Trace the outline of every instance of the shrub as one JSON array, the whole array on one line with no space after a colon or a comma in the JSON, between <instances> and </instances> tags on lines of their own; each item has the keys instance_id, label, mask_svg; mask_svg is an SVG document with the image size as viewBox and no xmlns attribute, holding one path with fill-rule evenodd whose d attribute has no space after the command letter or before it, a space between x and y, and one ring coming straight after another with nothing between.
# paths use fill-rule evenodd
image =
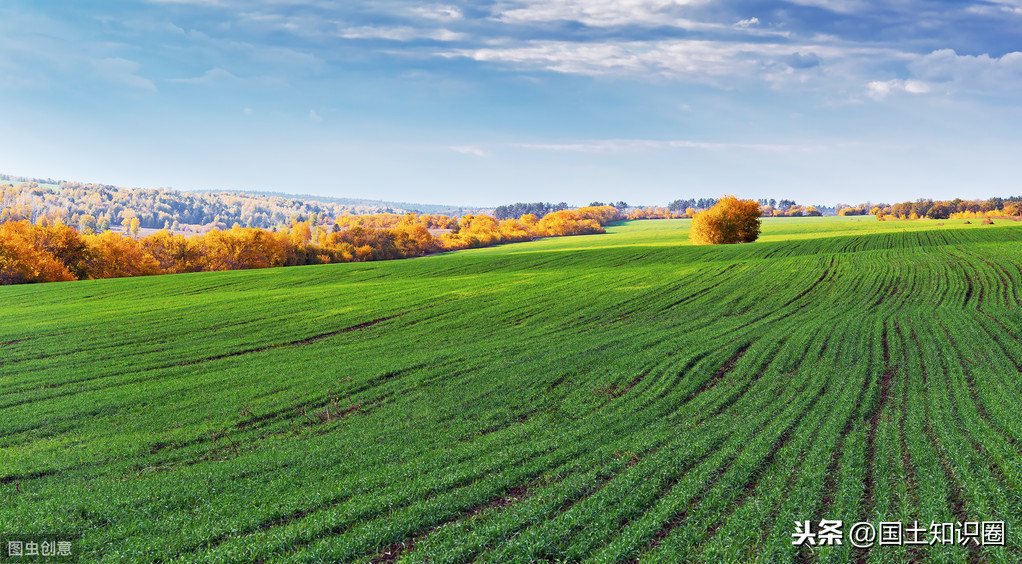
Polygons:
<instances>
[{"instance_id":1,"label":"shrub","mask_svg":"<svg viewBox=\"0 0 1022 564\"><path fill-rule=\"evenodd\" d=\"M758 237L761 223L759 204L754 200L741 200L734 196L726 196L719 200L717 204L705 211L697 213L692 221L690 235L690 239L696 244L729 244L755 241Z\"/></svg>"}]
</instances>

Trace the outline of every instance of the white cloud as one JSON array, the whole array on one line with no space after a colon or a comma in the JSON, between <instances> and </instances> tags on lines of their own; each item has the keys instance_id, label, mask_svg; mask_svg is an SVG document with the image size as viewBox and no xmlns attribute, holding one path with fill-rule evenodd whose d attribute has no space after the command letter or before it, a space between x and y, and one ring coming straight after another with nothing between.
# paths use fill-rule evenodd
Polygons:
<instances>
[{"instance_id":1,"label":"white cloud","mask_svg":"<svg viewBox=\"0 0 1022 564\"><path fill-rule=\"evenodd\" d=\"M1022 86L1022 52L1010 52L996 58L987 54L975 55L959 55L952 49L942 49L920 56L914 57L906 64L912 78L869 82L866 86L866 95L878 101L896 93L921 94L930 93L936 89L951 94L965 92L1013 96Z\"/></svg>"},{"instance_id":2,"label":"white cloud","mask_svg":"<svg viewBox=\"0 0 1022 564\"><path fill-rule=\"evenodd\" d=\"M830 81L829 88L837 82L847 82L851 88L862 83L857 77L880 61L902 60L908 58L904 53L882 48L856 48L822 45L798 45L763 42L742 42L672 39L656 41L625 41L598 43L580 43L564 41L532 41L517 45L454 50L436 53L446 57L467 57L478 61L506 64L525 69L542 69L556 72L596 76L603 75L622 75L648 79L657 77L731 87L752 80L764 80L774 83L804 83L810 74ZM824 60L830 70L821 68Z\"/></svg>"},{"instance_id":3,"label":"white cloud","mask_svg":"<svg viewBox=\"0 0 1022 564\"><path fill-rule=\"evenodd\" d=\"M681 9L687 6L706 3L706 0L526 0L522 2L516 2L510 7L506 4L499 4L495 10L497 19L507 23L526 23L556 21L574 21L595 27L605 27L640 24L661 26L668 25L685 28L697 28L720 27L716 25L700 23L680 16Z\"/></svg>"},{"instance_id":4,"label":"white cloud","mask_svg":"<svg viewBox=\"0 0 1022 564\"><path fill-rule=\"evenodd\" d=\"M753 18L744 19L737 22L734 25L735 28L746 29L752 26L756 25L760 23L757 17L751 17Z\"/></svg>"},{"instance_id":5,"label":"white cloud","mask_svg":"<svg viewBox=\"0 0 1022 564\"><path fill-rule=\"evenodd\" d=\"M931 87L926 83L921 81L908 79L904 81L902 85L905 92L912 94L923 94L931 92Z\"/></svg>"},{"instance_id":6,"label":"white cloud","mask_svg":"<svg viewBox=\"0 0 1022 564\"><path fill-rule=\"evenodd\" d=\"M885 81L872 81L867 84L867 95L876 100L882 100L892 93L901 92L912 94L922 94L929 93L931 89L930 85L924 82L913 79L902 80L896 79Z\"/></svg>"},{"instance_id":7,"label":"white cloud","mask_svg":"<svg viewBox=\"0 0 1022 564\"><path fill-rule=\"evenodd\" d=\"M445 29L420 29L407 26L381 27L375 26L346 27L339 32L341 36L348 39L382 39L398 41L409 41L417 39L431 39L439 41L457 41L465 38L465 34Z\"/></svg>"},{"instance_id":8,"label":"white cloud","mask_svg":"<svg viewBox=\"0 0 1022 564\"><path fill-rule=\"evenodd\" d=\"M1017 15L1022 15L1022 3L1018 0L989 0L994 5L974 5L967 8L967 11L987 15L997 15L1005 13Z\"/></svg>"},{"instance_id":9,"label":"white cloud","mask_svg":"<svg viewBox=\"0 0 1022 564\"><path fill-rule=\"evenodd\" d=\"M479 61L509 63L572 74L599 75L616 73L625 74L686 76L699 80L707 77L720 76L742 70L749 72L754 71L755 63L738 55L733 48L713 42L685 41L587 44L553 41L531 42L527 45L505 48L486 48L470 50L459 50L445 55L450 56L465 56Z\"/></svg>"},{"instance_id":10,"label":"white cloud","mask_svg":"<svg viewBox=\"0 0 1022 564\"><path fill-rule=\"evenodd\" d=\"M964 90L1001 91L1016 91L1022 84L1022 52L1009 52L998 58L986 54L978 55L958 55L954 50L945 49L935 51L916 60L909 64L909 68L913 75L927 81L941 83Z\"/></svg>"},{"instance_id":11,"label":"white cloud","mask_svg":"<svg viewBox=\"0 0 1022 564\"><path fill-rule=\"evenodd\" d=\"M445 5L429 5L412 8L412 13L420 17L437 20L459 20L463 18L463 14L459 8L455 6Z\"/></svg>"},{"instance_id":12,"label":"white cloud","mask_svg":"<svg viewBox=\"0 0 1022 564\"><path fill-rule=\"evenodd\" d=\"M824 9L838 13L847 14L868 10L873 8L867 0L788 0L789 2L804 6L815 7Z\"/></svg>"}]
</instances>

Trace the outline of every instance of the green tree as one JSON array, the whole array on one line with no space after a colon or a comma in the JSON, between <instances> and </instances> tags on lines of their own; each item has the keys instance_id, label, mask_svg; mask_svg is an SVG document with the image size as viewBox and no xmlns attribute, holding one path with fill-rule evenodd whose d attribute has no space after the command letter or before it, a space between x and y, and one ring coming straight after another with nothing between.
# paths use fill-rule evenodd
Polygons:
<instances>
[{"instance_id":1,"label":"green tree","mask_svg":"<svg viewBox=\"0 0 1022 564\"><path fill-rule=\"evenodd\" d=\"M951 212L949 206L944 202L936 202L926 211L926 216L931 219L948 219Z\"/></svg>"}]
</instances>

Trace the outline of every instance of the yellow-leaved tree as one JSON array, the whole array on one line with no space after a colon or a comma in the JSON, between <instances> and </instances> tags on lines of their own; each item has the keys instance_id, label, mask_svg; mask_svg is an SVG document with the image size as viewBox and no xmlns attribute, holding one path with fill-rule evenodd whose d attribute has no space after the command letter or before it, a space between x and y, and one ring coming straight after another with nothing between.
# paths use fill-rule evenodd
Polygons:
<instances>
[{"instance_id":1,"label":"yellow-leaved tree","mask_svg":"<svg viewBox=\"0 0 1022 564\"><path fill-rule=\"evenodd\" d=\"M742 200L734 196L725 196L709 209L696 214L691 222L690 239L696 245L741 243L755 241L758 237L761 223L759 203L754 200Z\"/></svg>"}]
</instances>

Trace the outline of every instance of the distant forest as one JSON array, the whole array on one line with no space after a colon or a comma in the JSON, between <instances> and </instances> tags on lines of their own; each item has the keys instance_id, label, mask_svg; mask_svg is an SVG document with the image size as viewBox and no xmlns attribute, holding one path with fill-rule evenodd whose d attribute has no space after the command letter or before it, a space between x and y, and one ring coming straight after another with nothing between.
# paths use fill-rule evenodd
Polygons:
<instances>
[{"instance_id":1,"label":"distant forest","mask_svg":"<svg viewBox=\"0 0 1022 564\"><path fill-rule=\"evenodd\" d=\"M109 185L20 177L0 174L0 222L27 220L34 224L43 218L75 226L86 225L98 231L104 231L112 225L127 225L135 218L141 228L183 230L188 226L196 226L198 231L213 229L228 229L234 225L267 229L289 225L294 222L363 214L420 212L459 215L489 210L434 205L402 204L381 201L253 192L182 192L170 189L127 189Z\"/></svg>"},{"instance_id":2,"label":"distant forest","mask_svg":"<svg viewBox=\"0 0 1022 564\"><path fill-rule=\"evenodd\" d=\"M137 236L139 229L202 233L215 229L224 230L235 226L273 230L287 229L297 222L308 222L312 225L329 225L342 216L388 213L393 214L410 213L447 215L455 218L470 215L490 215L491 209L402 203L362 199L337 198L269 192L210 191L184 192L164 188L148 189L129 189L108 185L22 177L0 174L0 224L15 221L62 223L89 233L108 231L117 225ZM985 200L961 200L937 201L926 199L893 204L873 203L822 205L802 205L791 199L757 199L763 217L795 217L829 215L875 215L879 218L909 219L922 218L941 219L968 213L1017 215L1022 196L996 197ZM717 198L705 197L673 200L664 207L631 205L623 201L589 203L590 207L610 206L616 209L620 219L686 218L717 204ZM517 219L530 214L540 219L549 214L574 208L565 202L518 203L497 206L491 213L496 220Z\"/></svg>"},{"instance_id":3,"label":"distant forest","mask_svg":"<svg viewBox=\"0 0 1022 564\"><path fill-rule=\"evenodd\" d=\"M674 200L665 207L638 205L630 205L625 201L605 202L595 201L589 204L590 207L611 206L617 209L623 218L632 219L671 218L691 217L692 213L708 209L717 203L717 198L692 198ZM809 206L800 205L796 201L787 199L759 199L758 203L764 211L764 215L789 216L816 215L838 215L838 207L821 205ZM518 218L525 214L532 214L540 217L552 212L569 209L568 203L562 202L555 204L547 202L519 203L498 206L494 211L494 216L497 220Z\"/></svg>"},{"instance_id":4,"label":"distant forest","mask_svg":"<svg viewBox=\"0 0 1022 564\"><path fill-rule=\"evenodd\" d=\"M516 219L528 214L532 214L538 217L542 217L552 212L565 210L569 208L567 202L561 202L557 204L538 202L534 203L518 203L498 206L494 211L494 217L499 220L510 219ZM594 206L605 205L603 204L594 204Z\"/></svg>"},{"instance_id":5,"label":"distant forest","mask_svg":"<svg viewBox=\"0 0 1022 564\"><path fill-rule=\"evenodd\" d=\"M1015 216L1022 215L1022 196L1010 196L1006 198L994 197L984 200L965 200L961 199L945 200L919 199L913 202L904 202L892 204L880 203L876 204L868 203L851 206L839 205L839 215L873 215L879 218L890 217L900 219L946 219L960 217L974 217L978 214L989 216L994 215Z\"/></svg>"}]
</instances>

